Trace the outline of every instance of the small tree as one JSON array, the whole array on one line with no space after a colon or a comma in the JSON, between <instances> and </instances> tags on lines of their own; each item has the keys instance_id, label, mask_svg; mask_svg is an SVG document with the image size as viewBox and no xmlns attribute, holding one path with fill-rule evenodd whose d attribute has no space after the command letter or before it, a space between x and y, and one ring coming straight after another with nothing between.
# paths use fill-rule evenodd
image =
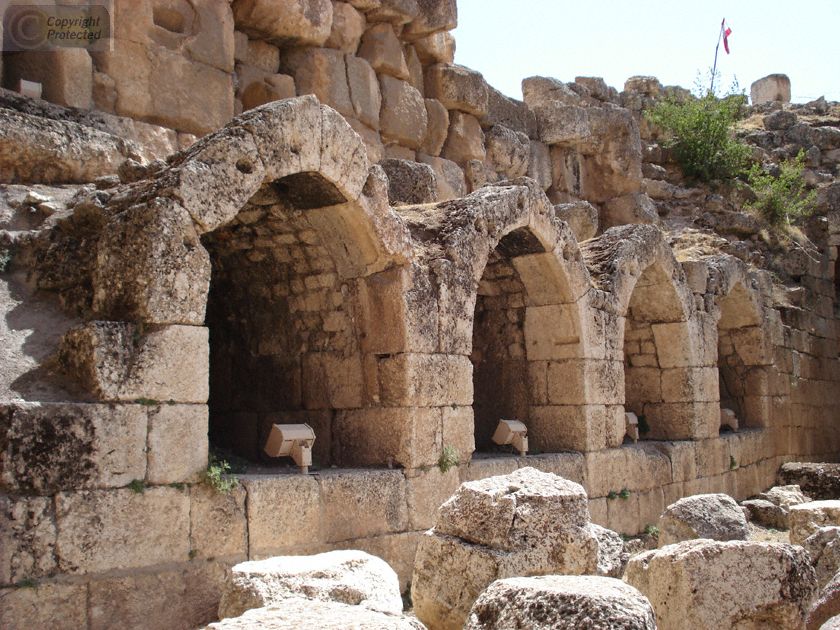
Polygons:
<instances>
[{"instance_id":1,"label":"small tree","mask_svg":"<svg viewBox=\"0 0 840 630\"><path fill-rule=\"evenodd\" d=\"M773 226L790 225L792 218L809 214L815 205L816 190L806 194L802 173L805 163L805 154L801 150L795 159L780 162L778 175L773 175L759 164L754 165L750 170L748 176L750 186L759 198L755 201L745 205L746 208L757 213Z\"/></svg>"},{"instance_id":2,"label":"small tree","mask_svg":"<svg viewBox=\"0 0 840 630\"><path fill-rule=\"evenodd\" d=\"M704 95L679 101L675 96L667 95L647 113L648 119L670 133L672 137L663 144L673 147L675 157L687 178L703 182L708 182L715 179L730 180L742 174L749 158L749 149L730 134L733 124L741 118L747 101L746 94L732 91L719 99L711 90Z\"/></svg>"}]
</instances>

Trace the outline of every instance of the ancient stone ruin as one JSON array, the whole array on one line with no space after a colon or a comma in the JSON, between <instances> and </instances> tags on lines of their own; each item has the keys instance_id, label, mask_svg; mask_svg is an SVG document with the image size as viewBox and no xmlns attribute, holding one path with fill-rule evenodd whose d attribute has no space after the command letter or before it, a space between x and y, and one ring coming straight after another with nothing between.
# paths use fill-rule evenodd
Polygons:
<instances>
[{"instance_id":1,"label":"ancient stone ruin","mask_svg":"<svg viewBox=\"0 0 840 630\"><path fill-rule=\"evenodd\" d=\"M0 627L192 630L218 620L224 574L241 561L354 549L380 557L394 569L405 592L420 541L458 485L531 467L582 485L590 521L629 536L657 523L666 507L690 495L724 493L740 502L772 487L782 463L835 460L840 452L837 273L840 238L840 107L835 103L755 105L740 130L758 162L807 155L806 181L817 193L816 211L798 224L804 238L783 242L743 208L742 190L688 185L646 111L664 94L688 95L644 76L630 78L621 92L592 77L524 79L522 102L505 96L470 69L454 64L456 0L114 0L114 50L3 53L0 127ZM310 424L316 435L309 474L262 451L273 424ZM524 456L491 440L501 418L525 423L531 452ZM230 493L217 492L206 480L210 452L239 468ZM549 601L574 596L549 581L528 584ZM629 597L624 589L595 582L609 601ZM42 100L21 94L22 83L39 85ZM646 626L650 611L632 597L632 608ZM323 615L344 615L333 601Z\"/></svg>"}]
</instances>

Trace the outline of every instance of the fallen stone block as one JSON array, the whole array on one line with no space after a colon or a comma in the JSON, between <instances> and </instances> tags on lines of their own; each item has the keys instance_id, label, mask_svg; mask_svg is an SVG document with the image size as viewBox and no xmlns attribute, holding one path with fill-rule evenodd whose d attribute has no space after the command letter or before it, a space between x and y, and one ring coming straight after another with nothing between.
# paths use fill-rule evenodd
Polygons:
<instances>
[{"instance_id":1,"label":"fallen stone block","mask_svg":"<svg viewBox=\"0 0 840 630\"><path fill-rule=\"evenodd\" d=\"M800 486L801 491L809 497L815 500L827 500L840 499L840 464L828 463L808 463L792 462L783 464L778 474L778 480L780 484L787 485L795 484Z\"/></svg>"},{"instance_id":2,"label":"fallen stone block","mask_svg":"<svg viewBox=\"0 0 840 630\"><path fill-rule=\"evenodd\" d=\"M425 630L424 626L414 618L402 615L389 614L368 609L362 606L356 606L330 601L315 601L299 597L293 597L267 607L250 610L241 616L227 619L208 625L205 630L346 630L350 627L354 630Z\"/></svg>"},{"instance_id":3,"label":"fallen stone block","mask_svg":"<svg viewBox=\"0 0 840 630\"><path fill-rule=\"evenodd\" d=\"M703 539L683 542L638 555L630 560L624 579L649 599L655 611L657 630L734 630L742 628L784 628L788 630L804 630L806 614L818 592L816 576L805 549L788 544L741 541L715 541Z\"/></svg>"},{"instance_id":4,"label":"fallen stone block","mask_svg":"<svg viewBox=\"0 0 840 630\"><path fill-rule=\"evenodd\" d=\"M816 571L818 581L821 589L825 587L837 574L840 569L840 527L833 526L821 528L804 540L802 544L810 555L812 564Z\"/></svg>"},{"instance_id":5,"label":"fallen stone block","mask_svg":"<svg viewBox=\"0 0 840 630\"><path fill-rule=\"evenodd\" d=\"M838 622L834 625L828 625L829 628L833 628L840 627L840 576L835 576L823 588L819 598L814 604L808 614L806 626L806 630L821 630L826 628L829 620L834 619Z\"/></svg>"},{"instance_id":6,"label":"fallen stone block","mask_svg":"<svg viewBox=\"0 0 840 630\"><path fill-rule=\"evenodd\" d=\"M329 601L357 606L398 616L402 611L402 602L397 574L384 560L361 551L348 550L330 552L309 556L281 556L259 561L244 562L234 566L226 579L219 608L219 618L238 617L250 609L270 606L292 597L304 597L312 600Z\"/></svg>"},{"instance_id":7,"label":"fallen stone block","mask_svg":"<svg viewBox=\"0 0 840 630\"><path fill-rule=\"evenodd\" d=\"M787 530L789 527L789 520L787 511L769 501L761 499L752 499L741 502L741 505L749 510L750 516L750 520L765 527L780 530Z\"/></svg>"},{"instance_id":8,"label":"fallen stone block","mask_svg":"<svg viewBox=\"0 0 840 630\"><path fill-rule=\"evenodd\" d=\"M570 574L593 574L597 571L599 546L597 537L590 527L586 493L580 485L548 473L542 473L532 468L522 468L510 474L462 484L456 493L439 509L437 525L424 535L418 547L412 580L412 597L417 617L433 630L461 630L473 604L487 586L497 579L527 575Z\"/></svg>"},{"instance_id":9,"label":"fallen stone block","mask_svg":"<svg viewBox=\"0 0 840 630\"><path fill-rule=\"evenodd\" d=\"M618 628L629 630L655 630L656 626L653 609L648 599L636 589L616 579L592 576L551 576L513 578L496 581L479 597L471 611L464 630L501 630L513 628L550 628L554 630L576 630L580 628L595 630L610 630Z\"/></svg>"},{"instance_id":10,"label":"fallen stone block","mask_svg":"<svg viewBox=\"0 0 840 630\"><path fill-rule=\"evenodd\" d=\"M624 551L624 542L619 534L594 523L590 523L590 529L598 541L598 555L597 574L600 576L620 579L623 574L629 559L629 554Z\"/></svg>"},{"instance_id":11,"label":"fallen stone block","mask_svg":"<svg viewBox=\"0 0 840 630\"><path fill-rule=\"evenodd\" d=\"M840 501L832 500L833 501L815 501L803 504L792 506L789 512L790 532L790 544L802 545L806 539L822 527L833 526L840 526Z\"/></svg>"},{"instance_id":12,"label":"fallen stone block","mask_svg":"<svg viewBox=\"0 0 840 630\"><path fill-rule=\"evenodd\" d=\"M719 541L746 540L749 535L747 524L743 511L732 498L724 494L705 494L686 497L668 506L659 521L659 547L698 538L711 539Z\"/></svg>"}]
</instances>

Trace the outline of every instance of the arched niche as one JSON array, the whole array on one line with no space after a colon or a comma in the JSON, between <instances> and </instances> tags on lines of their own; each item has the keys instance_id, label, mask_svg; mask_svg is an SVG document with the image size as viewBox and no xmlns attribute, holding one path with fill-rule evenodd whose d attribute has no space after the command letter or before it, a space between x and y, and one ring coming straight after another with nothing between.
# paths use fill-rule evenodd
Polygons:
<instances>
[{"instance_id":1,"label":"arched niche","mask_svg":"<svg viewBox=\"0 0 840 630\"><path fill-rule=\"evenodd\" d=\"M642 439L688 439L696 435L696 419L694 395L697 372L694 368L690 328L674 283L657 261L647 267L638 279L632 292L626 314L624 342L625 410L639 416L640 431Z\"/></svg>"},{"instance_id":2,"label":"arched niche","mask_svg":"<svg viewBox=\"0 0 840 630\"><path fill-rule=\"evenodd\" d=\"M578 405L580 392L563 381L565 373L573 374L572 381L583 379L581 328L577 302L573 297L566 271L557 250L548 251L543 242L526 226L506 234L491 253L478 283L473 320L471 360L473 364L475 442L477 452L507 452L512 448L494 445L491 439L500 419L519 419L529 427L529 444L532 450L547 452L579 447L576 424L584 421L585 409Z\"/></svg>"},{"instance_id":3,"label":"arched niche","mask_svg":"<svg viewBox=\"0 0 840 630\"><path fill-rule=\"evenodd\" d=\"M728 409L734 412L739 427L768 427L770 412L769 377L770 358L767 354L759 308L742 283L736 282L728 293L718 299L717 304L722 314L718 322L718 361L720 404L722 410ZM721 415L722 430L726 430L725 416Z\"/></svg>"}]
</instances>

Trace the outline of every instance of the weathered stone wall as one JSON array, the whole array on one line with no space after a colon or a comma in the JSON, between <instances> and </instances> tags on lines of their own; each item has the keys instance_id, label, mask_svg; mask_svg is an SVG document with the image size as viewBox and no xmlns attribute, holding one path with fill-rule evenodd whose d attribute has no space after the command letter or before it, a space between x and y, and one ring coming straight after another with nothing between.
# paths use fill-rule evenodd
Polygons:
<instances>
[{"instance_id":1,"label":"weathered stone wall","mask_svg":"<svg viewBox=\"0 0 840 630\"><path fill-rule=\"evenodd\" d=\"M1 280L20 293L35 289L73 316L36 357L0 374L7 397L0 407L0 623L3 627L194 628L214 618L222 571L239 560L353 547L382 556L407 580L419 534L433 525L437 508L461 483L533 465L585 485L592 521L630 535L655 522L666 505L690 493L725 492L740 500L771 486L780 463L792 460L836 460L840 447L836 297L840 225L835 188L822 191L825 220L821 252L793 251L785 264L796 285L785 288L747 263L751 255L676 254L657 226L660 203L687 196L642 112L662 86L650 78L631 78L621 95L598 79L580 77L572 84L537 77L524 81L524 103L502 96L473 71L453 65L455 5L451 1L319 0L142 4L118 1L116 52L55 61L44 85L91 75L91 96L44 91L59 104L92 104L103 113L58 109L4 93L1 171L4 182L85 183L53 208L40 200L4 202L0 246L13 256ZM215 494L198 481L212 443L264 464L265 434L273 422L307 422L316 429L315 474L248 474L230 496ZM534 456L501 453L488 439L502 416L525 421ZM625 410L634 410L650 428L635 445L625 437ZM49 392L30 385L54 378L56 371L75 385ZM24 329L30 314L20 305L7 316L8 328ZM437 460L450 445L461 465L441 474ZM739 432L721 432L721 407L735 411ZM27 71L28 64L7 56L4 68ZM26 353L26 343L2 327L1 333ZM427 171L398 160L426 164L437 175L432 188ZM833 139L819 140L830 163Z\"/></svg>"}]
</instances>

